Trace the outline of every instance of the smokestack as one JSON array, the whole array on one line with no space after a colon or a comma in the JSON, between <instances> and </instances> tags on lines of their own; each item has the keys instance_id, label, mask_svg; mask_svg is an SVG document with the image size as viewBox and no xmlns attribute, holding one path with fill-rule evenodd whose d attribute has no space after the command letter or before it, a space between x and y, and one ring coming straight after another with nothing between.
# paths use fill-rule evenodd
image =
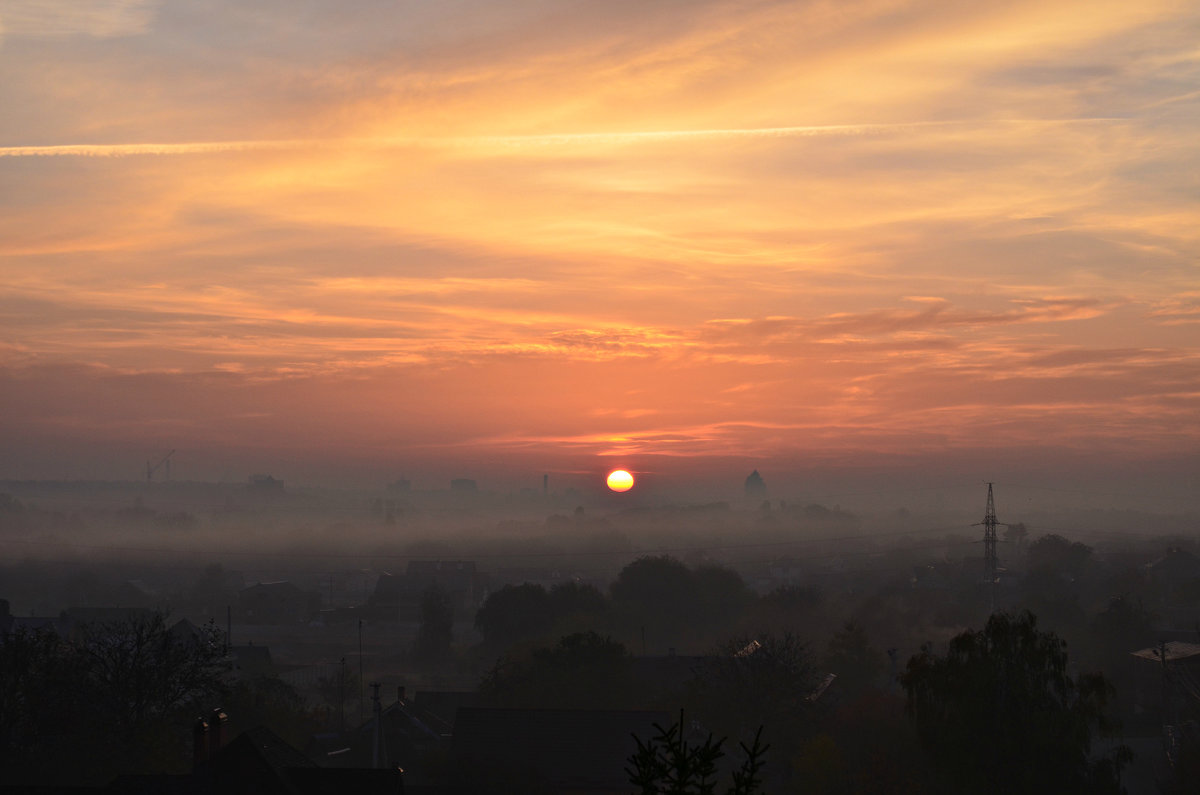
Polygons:
<instances>
[{"instance_id":1,"label":"smokestack","mask_svg":"<svg viewBox=\"0 0 1200 795\"><path fill-rule=\"evenodd\" d=\"M214 758L222 746L223 738L223 726L228 720L228 716L219 708L215 708L212 712L209 718L209 759Z\"/></svg>"},{"instance_id":2,"label":"smokestack","mask_svg":"<svg viewBox=\"0 0 1200 795\"><path fill-rule=\"evenodd\" d=\"M548 496L548 474L543 474L543 492L544 496Z\"/></svg>"},{"instance_id":3,"label":"smokestack","mask_svg":"<svg viewBox=\"0 0 1200 795\"><path fill-rule=\"evenodd\" d=\"M397 701L402 704L406 701L406 690L405 686L397 686Z\"/></svg>"}]
</instances>

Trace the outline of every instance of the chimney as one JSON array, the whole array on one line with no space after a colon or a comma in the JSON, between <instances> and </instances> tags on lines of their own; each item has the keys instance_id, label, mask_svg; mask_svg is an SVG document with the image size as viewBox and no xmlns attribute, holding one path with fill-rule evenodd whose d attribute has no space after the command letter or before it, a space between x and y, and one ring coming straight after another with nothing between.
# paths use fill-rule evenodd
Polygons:
<instances>
[{"instance_id":1,"label":"chimney","mask_svg":"<svg viewBox=\"0 0 1200 795\"><path fill-rule=\"evenodd\" d=\"M228 720L228 716L219 708L215 708L212 712L209 718L209 759L214 758L221 747L223 742L223 726Z\"/></svg>"},{"instance_id":2,"label":"chimney","mask_svg":"<svg viewBox=\"0 0 1200 795\"><path fill-rule=\"evenodd\" d=\"M198 767L208 759L207 735L209 730L209 726L206 720L202 717L196 719L196 721L193 727L194 763L194 767Z\"/></svg>"},{"instance_id":3,"label":"chimney","mask_svg":"<svg viewBox=\"0 0 1200 795\"><path fill-rule=\"evenodd\" d=\"M402 704L406 701L406 690L405 686L397 686L397 701Z\"/></svg>"}]
</instances>

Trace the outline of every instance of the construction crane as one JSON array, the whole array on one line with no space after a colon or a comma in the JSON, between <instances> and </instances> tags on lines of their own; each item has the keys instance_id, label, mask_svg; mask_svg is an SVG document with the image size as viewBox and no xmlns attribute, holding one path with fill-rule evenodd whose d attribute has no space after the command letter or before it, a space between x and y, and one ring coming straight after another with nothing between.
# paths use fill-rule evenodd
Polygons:
<instances>
[{"instance_id":1,"label":"construction crane","mask_svg":"<svg viewBox=\"0 0 1200 795\"><path fill-rule=\"evenodd\" d=\"M164 468L165 479L170 481L170 458L176 451L172 449L156 463L152 464L148 459L146 465L146 479L148 483L152 481L154 475L160 468Z\"/></svg>"}]
</instances>

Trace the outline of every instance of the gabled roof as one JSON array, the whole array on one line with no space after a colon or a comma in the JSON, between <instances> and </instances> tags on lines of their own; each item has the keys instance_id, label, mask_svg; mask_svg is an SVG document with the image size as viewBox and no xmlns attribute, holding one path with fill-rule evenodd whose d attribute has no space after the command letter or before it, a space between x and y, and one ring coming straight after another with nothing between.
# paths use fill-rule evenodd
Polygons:
<instances>
[{"instance_id":1,"label":"gabled roof","mask_svg":"<svg viewBox=\"0 0 1200 795\"><path fill-rule=\"evenodd\" d=\"M1171 641L1160 646L1156 646L1132 652L1133 656L1156 662L1162 662L1162 653L1165 649L1165 661L1172 662L1183 660L1200 662L1200 644L1175 641Z\"/></svg>"},{"instance_id":2,"label":"gabled roof","mask_svg":"<svg viewBox=\"0 0 1200 795\"><path fill-rule=\"evenodd\" d=\"M244 732L219 751L210 764L212 792L264 795L341 795L345 793L387 793L391 795L402 791L401 773L394 769L328 769L318 767L313 761L265 727L258 727Z\"/></svg>"},{"instance_id":3,"label":"gabled roof","mask_svg":"<svg viewBox=\"0 0 1200 795\"><path fill-rule=\"evenodd\" d=\"M1189 578L1200 577L1200 559L1181 547L1170 547L1163 556L1144 566L1155 576L1173 578Z\"/></svg>"}]
</instances>

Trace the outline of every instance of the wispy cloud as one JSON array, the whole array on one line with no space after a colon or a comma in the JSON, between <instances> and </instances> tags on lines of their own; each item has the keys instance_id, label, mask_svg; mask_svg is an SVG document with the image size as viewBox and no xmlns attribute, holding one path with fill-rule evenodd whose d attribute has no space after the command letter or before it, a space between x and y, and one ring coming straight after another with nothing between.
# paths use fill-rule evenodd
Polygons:
<instances>
[{"instance_id":1,"label":"wispy cloud","mask_svg":"<svg viewBox=\"0 0 1200 795\"><path fill-rule=\"evenodd\" d=\"M81 35L102 38L134 35L145 33L161 0L89 0L83 3L70 0L6 0L0 8L0 41L4 37L29 37L33 38L64 37Z\"/></svg>"},{"instance_id":2,"label":"wispy cloud","mask_svg":"<svg viewBox=\"0 0 1200 795\"><path fill-rule=\"evenodd\" d=\"M0 356L4 430L132 438L143 424L230 444L295 445L295 427L312 428L313 449L461 452L475 444L505 455L660 456L697 462L708 455L839 459L967 449L981 440L1060 449L1180 450L1195 438L1197 212L1196 32L1197 9L1171 2L855 3L586 3L496 2L276 5L202 0L194 3L8 3L0 12L0 106L6 109L0 156Z\"/></svg>"}]
</instances>

